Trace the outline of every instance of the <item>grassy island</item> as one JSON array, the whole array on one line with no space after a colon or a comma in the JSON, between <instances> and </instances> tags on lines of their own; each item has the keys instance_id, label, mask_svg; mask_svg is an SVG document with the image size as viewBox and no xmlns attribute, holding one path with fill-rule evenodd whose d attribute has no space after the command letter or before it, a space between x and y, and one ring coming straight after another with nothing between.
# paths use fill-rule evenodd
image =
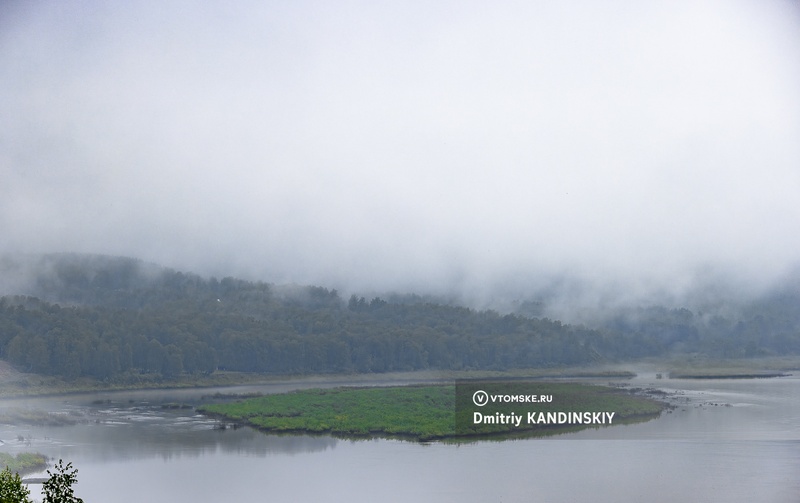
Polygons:
<instances>
[{"instance_id":1,"label":"grassy island","mask_svg":"<svg viewBox=\"0 0 800 503\"><path fill-rule=\"evenodd\" d=\"M466 431L456 431L456 414L469 414L471 395L466 398L456 393L456 386L449 384L388 387L313 389L265 396L229 403L208 405L198 408L199 412L241 425L248 425L267 432L328 434L351 437L384 436L406 438L419 441L439 439L466 439L494 435L522 434L547 435L562 433L591 426L518 427L497 424ZM666 406L662 403L621 390L607 387L572 383L547 383L547 389L555 398L554 403L537 405L537 411L614 411L616 416L615 424L657 417Z\"/></svg>"},{"instance_id":2,"label":"grassy island","mask_svg":"<svg viewBox=\"0 0 800 503\"><path fill-rule=\"evenodd\" d=\"M0 469L7 467L11 472L22 474L39 471L47 467L47 459L44 455L37 453L20 453L15 456L4 452L0 452Z\"/></svg>"}]
</instances>

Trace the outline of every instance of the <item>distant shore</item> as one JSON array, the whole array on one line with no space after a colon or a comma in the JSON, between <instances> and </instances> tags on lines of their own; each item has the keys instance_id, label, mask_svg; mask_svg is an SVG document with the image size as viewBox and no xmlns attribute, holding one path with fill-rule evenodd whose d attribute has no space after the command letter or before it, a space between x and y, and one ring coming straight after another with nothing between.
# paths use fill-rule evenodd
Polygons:
<instances>
[{"instance_id":1,"label":"distant shore","mask_svg":"<svg viewBox=\"0 0 800 503\"><path fill-rule=\"evenodd\" d=\"M97 392L162 389L212 388L300 381L326 383L366 383L385 382L389 384L400 381L411 382L446 382L464 378L505 379L523 378L584 379L629 379L635 377L636 373L629 370L603 367L566 367L527 369L514 369L506 371L482 370L450 371L425 370L401 372L329 374L271 374L219 371L206 375L183 375L168 379L150 375L132 375L127 379L119 379L112 381L103 381L87 378L69 380L37 374L20 372L5 361L0 360L0 399L28 396L42 396Z\"/></svg>"},{"instance_id":2,"label":"distant shore","mask_svg":"<svg viewBox=\"0 0 800 503\"><path fill-rule=\"evenodd\" d=\"M748 373L738 372L704 373L670 372L669 378L674 379L754 379L771 378L788 377L792 375L792 374L781 372L770 372Z\"/></svg>"},{"instance_id":3,"label":"distant shore","mask_svg":"<svg viewBox=\"0 0 800 503\"><path fill-rule=\"evenodd\" d=\"M377 383L416 382L425 383L453 381L457 379L590 379L632 379L642 368L676 379L747 379L791 376L790 371L800 371L800 357L794 356L751 359L707 360L688 356L684 358L660 359L600 364L588 367L556 367L501 370L426 370L380 373L312 374L294 374L288 375L217 371L211 374L186 374L167 379L157 375L132 373L114 380L100 380L85 378L70 380L52 376L21 372L4 360L0 360L0 399L28 396L62 395L80 393L155 389L210 388L302 381L316 383Z\"/></svg>"}]
</instances>

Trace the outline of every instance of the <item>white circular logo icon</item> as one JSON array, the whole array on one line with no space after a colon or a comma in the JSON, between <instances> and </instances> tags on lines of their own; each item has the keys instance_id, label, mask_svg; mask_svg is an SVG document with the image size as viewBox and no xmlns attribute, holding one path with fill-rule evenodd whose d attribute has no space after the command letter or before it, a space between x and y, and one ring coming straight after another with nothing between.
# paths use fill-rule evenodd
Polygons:
<instances>
[{"instance_id":1,"label":"white circular logo icon","mask_svg":"<svg viewBox=\"0 0 800 503\"><path fill-rule=\"evenodd\" d=\"M489 398L486 392L482 390L479 390L474 393L472 398L473 402L476 406L481 407L487 404Z\"/></svg>"}]
</instances>

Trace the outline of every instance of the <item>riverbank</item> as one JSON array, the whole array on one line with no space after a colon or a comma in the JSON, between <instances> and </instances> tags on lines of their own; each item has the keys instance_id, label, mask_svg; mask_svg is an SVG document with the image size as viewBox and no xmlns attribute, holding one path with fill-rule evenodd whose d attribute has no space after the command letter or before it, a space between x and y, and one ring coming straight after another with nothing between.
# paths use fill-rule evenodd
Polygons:
<instances>
[{"instance_id":1,"label":"riverbank","mask_svg":"<svg viewBox=\"0 0 800 503\"><path fill-rule=\"evenodd\" d=\"M0 399L27 396L40 396L95 392L159 389L208 388L277 383L290 381L299 382L337 384L380 383L384 382L388 384L403 382L413 383L452 382L458 379L492 379L527 378L580 379L629 379L635 376L635 372L621 368L601 366L595 367L571 367L532 369L515 369L507 371L436 371L432 370L359 374L266 374L220 371L209 374L186 374L168 379L157 375L130 373L111 381L103 381L86 378L69 380L37 374L20 372L5 361L0 360Z\"/></svg>"},{"instance_id":2,"label":"riverbank","mask_svg":"<svg viewBox=\"0 0 800 503\"><path fill-rule=\"evenodd\" d=\"M781 372L764 372L750 373L727 370L710 370L702 372L669 372L669 378L674 379L755 379L768 378L787 377L793 374Z\"/></svg>"},{"instance_id":3,"label":"riverbank","mask_svg":"<svg viewBox=\"0 0 800 503\"><path fill-rule=\"evenodd\" d=\"M712 359L694 356L674 359L665 361L662 366L668 369L664 374L671 379L751 379L787 377L800 371L800 356L780 356L743 359Z\"/></svg>"},{"instance_id":4,"label":"riverbank","mask_svg":"<svg viewBox=\"0 0 800 503\"><path fill-rule=\"evenodd\" d=\"M471 395L458 394L453 384L383 387L315 389L271 395L229 403L200 406L196 411L235 425L245 425L270 433L328 434L347 438L393 437L419 441L444 440L465 440L490 437L498 438L509 435L548 436L596 426L596 424L551 424L544 427L531 422L482 424L466 428L459 425L467 423L474 407L469 402ZM547 382L545 387L537 382L538 390L555 398L554 402L537 404L536 412L556 414L585 414L587 410L597 414L610 414L615 424L653 419L669 406L665 403L615 388L587 384ZM523 405L515 402L496 409L497 414L510 414L513 406L521 414ZM483 388L492 389L501 385L499 380L479 381ZM505 387L524 384L517 380L503 382Z\"/></svg>"},{"instance_id":5,"label":"riverbank","mask_svg":"<svg viewBox=\"0 0 800 503\"><path fill-rule=\"evenodd\" d=\"M208 388L290 382L337 384L380 383L392 384L398 382L419 383L452 382L459 379L593 379L626 380L634 377L643 370L674 378L741 378L783 375L800 371L800 357L796 356L727 360L713 360L688 355L669 359L650 359L634 362L607 363L589 367L562 367L519 369L504 371L479 370L447 371L432 370L365 374L325 374L285 375L216 371L211 374L188 374L167 378L154 374L129 373L112 380L104 381L86 378L69 380L19 371L5 361L0 360L0 398L57 395L91 392L160 389Z\"/></svg>"},{"instance_id":6,"label":"riverbank","mask_svg":"<svg viewBox=\"0 0 800 503\"><path fill-rule=\"evenodd\" d=\"M216 387L233 386L262 383L270 381L270 376L255 374L219 371L209 375L192 375L188 374L168 379L154 374L145 374L131 373L112 380L99 380L88 378L64 379L56 377L19 371L5 361L0 360L0 398L8 398L28 396L41 396L108 391Z\"/></svg>"}]
</instances>

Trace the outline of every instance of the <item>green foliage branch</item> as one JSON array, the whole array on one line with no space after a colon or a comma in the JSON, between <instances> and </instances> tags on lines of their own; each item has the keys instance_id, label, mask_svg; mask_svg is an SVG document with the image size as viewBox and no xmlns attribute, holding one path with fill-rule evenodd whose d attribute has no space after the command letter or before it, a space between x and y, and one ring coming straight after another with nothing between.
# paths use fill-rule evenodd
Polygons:
<instances>
[{"instance_id":1,"label":"green foliage branch","mask_svg":"<svg viewBox=\"0 0 800 503\"><path fill-rule=\"evenodd\" d=\"M30 491L22 482L18 473L12 473L7 465L0 473L0 503L32 503L29 497Z\"/></svg>"},{"instance_id":2,"label":"green foliage branch","mask_svg":"<svg viewBox=\"0 0 800 503\"><path fill-rule=\"evenodd\" d=\"M83 503L82 499L74 495L74 491L72 487L77 481L77 474L78 470L74 469L71 462L64 465L63 460L60 459L54 468L54 472L47 470L49 477L43 484L43 491L45 495L43 503Z\"/></svg>"}]
</instances>

